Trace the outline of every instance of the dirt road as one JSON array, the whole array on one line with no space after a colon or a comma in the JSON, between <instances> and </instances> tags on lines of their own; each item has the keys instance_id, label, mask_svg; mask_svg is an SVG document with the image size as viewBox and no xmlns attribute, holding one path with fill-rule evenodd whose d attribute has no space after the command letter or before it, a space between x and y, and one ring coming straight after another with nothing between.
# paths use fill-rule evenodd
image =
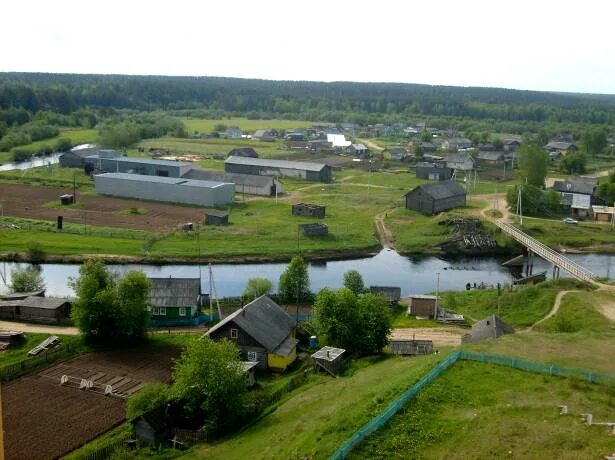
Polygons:
<instances>
[{"instance_id":1,"label":"dirt road","mask_svg":"<svg viewBox=\"0 0 615 460\"><path fill-rule=\"evenodd\" d=\"M462 336L469 332L466 329L454 327L434 327L432 328L398 328L392 330L390 338L392 340L398 339L405 340L432 340L435 345L440 346L457 346L461 345L461 340Z\"/></svg>"},{"instance_id":2,"label":"dirt road","mask_svg":"<svg viewBox=\"0 0 615 460\"><path fill-rule=\"evenodd\" d=\"M383 248L393 248L393 241L394 239L391 231L385 226L384 220L388 211L385 211L375 216L374 223L378 239Z\"/></svg>"},{"instance_id":3,"label":"dirt road","mask_svg":"<svg viewBox=\"0 0 615 460\"><path fill-rule=\"evenodd\" d=\"M0 321L0 330L15 331L30 333L56 334L59 335L78 335L79 331L76 327L64 326L39 325L33 324L8 321Z\"/></svg>"}]
</instances>

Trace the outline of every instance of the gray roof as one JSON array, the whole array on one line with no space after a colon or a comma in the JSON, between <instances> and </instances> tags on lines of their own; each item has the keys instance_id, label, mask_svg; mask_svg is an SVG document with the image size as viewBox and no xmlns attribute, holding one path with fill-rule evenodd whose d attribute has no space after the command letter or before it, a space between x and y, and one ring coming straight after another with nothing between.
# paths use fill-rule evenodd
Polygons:
<instances>
[{"instance_id":1,"label":"gray roof","mask_svg":"<svg viewBox=\"0 0 615 460\"><path fill-rule=\"evenodd\" d=\"M330 362L335 361L339 357L340 357L344 354L346 350L344 349L326 346L311 355L312 358L321 360L325 360Z\"/></svg>"},{"instance_id":2,"label":"gray roof","mask_svg":"<svg viewBox=\"0 0 615 460\"><path fill-rule=\"evenodd\" d=\"M496 161L503 160L504 156L503 152L495 151L480 151L478 154L478 158L483 160Z\"/></svg>"},{"instance_id":3,"label":"gray roof","mask_svg":"<svg viewBox=\"0 0 615 460\"><path fill-rule=\"evenodd\" d=\"M104 159L116 160L116 161L124 163L143 164L148 164L162 166L188 166L194 164L190 162L167 160L163 160L146 158L134 157L128 157L106 158L102 156L96 155L91 155L86 157L88 159L92 159L94 160L99 158Z\"/></svg>"},{"instance_id":4,"label":"gray roof","mask_svg":"<svg viewBox=\"0 0 615 460\"><path fill-rule=\"evenodd\" d=\"M70 303L70 299L64 298L29 296L24 299L18 300L8 300L0 302L0 308L4 306L15 306L36 308L53 310L57 309L61 307L67 303Z\"/></svg>"},{"instance_id":5,"label":"gray roof","mask_svg":"<svg viewBox=\"0 0 615 460\"><path fill-rule=\"evenodd\" d=\"M103 158L109 158L122 157L122 153L118 151L110 149L101 149L94 147L87 147L82 149L74 150L70 150L62 155L73 156L84 158L97 155Z\"/></svg>"},{"instance_id":6,"label":"gray roof","mask_svg":"<svg viewBox=\"0 0 615 460\"><path fill-rule=\"evenodd\" d=\"M318 163L298 161L274 160L270 159L251 158L234 156L230 156L225 161L225 163L243 165L249 165L269 167L289 169L294 169L310 171L320 171L328 165L322 163Z\"/></svg>"},{"instance_id":7,"label":"gray roof","mask_svg":"<svg viewBox=\"0 0 615 460\"><path fill-rule=\"evenodd\" d=\"M552 141L547 144L544 148L548 150L550 149L561 150L568 150L572 148L575 149L578 147L573 143L571 142L561 141Z\"/></svg>"},{"instance_id":8,"label":"gray roof","mask_svg":"<svg viewBox=\"0 0 615 460\"><path fill-rule=\"evenodd\" d=\"M32 296L36 296L43 297L45 292L45 289L29 292L17 292L6 294L0 295L1 300L19 300Z\"/></svg>"},{"instance_id":9,"label":"gray roof","mask_svg":"<svg viewBox=\"0 0 615 460\"><path fill-rule=\"evenodd\" d=\"M435 199L442 199L462 195L466 195L465 189L456 182L451 180L432 184L426 184L420 185L415 188L407 193L408 194L420 189L425 193L429 195Z\"/></svg>"},{"instance_id":10,"label":"gray roof","mask_svg":"<svg viewBox=\"0 0 615 460\"><path fill-rule=\"evenodd\" d=\"M566 181L554 181L553 189L561 192L570 193L575 193L587 195L592 195L597 184L597 181L594 179L573 179Z\"/></svg>"},{"instance_id":11,"label":"gray roof","mask_svg":"<svg viewBox=\"0 0 615 460\"><path fill-rule=\"evenodd\" d=\"M351 144L352 147L356 150L367 150L367 148L364 144L360 143L356 144Z\"/></svg>"},{"instance_id":12,"label":"gray roof","mask_svg":"<svg viewBox=\"0 0 615 460\"><path fill-rule=\"evenodd\" d=\"M105 173L94 176L95 178L100 177L141 182L159 183L166 184L171 184L188 187L213 188L217 188L226 185L235 185L229 182L197 180L181 178L176 178L125 173Z\"/></svg>"},{"instance_id":13,"label":"gray roof","mask_svg":"<svg viewBox=\"0 0 615 460\"><path fill-rule=\"evenodd\" d=\"M241 147L239 148L235 148L231 150L228 154L229 158L231 156L239 156L258 157L258 154L254 148L250 147Z\"/></svg>"},{"instance_id":14,"label":"gray roof","mask_svg":"<svg viewBox=\"0 0 615 460\"><path fill-rule=\"evenodd\" d=\"M475 161L474 160L470 154L464 153L460 154L459 153L455 154L444 155L444 160L448 163L464 163L468 158L473 162Z\"/></svg>"},{"instance_id":15,"label":"gray roof","mask_svg":"<svg viewBox=\"0 0 615 460\"><path fill-rule=\"evenodd\" d=\"M506 139L504 142L505 145L509 145L516 144L520 145L520 141L516 139Z\"/></svg>"},{"instance_id":16,"label":"gray roof","mask_svg":"<svg viewBox=\"0 0 615 460\"><path fill-rule=\"evenodd\" d=\"M285 354L290 353L295 344L294 339L290 338L292 329L296 326L295 320L283 310L283 309L267 296L261 296L225 318L210 329L206 334L210 335L225 325L232 322L254 339L270 352L275 352L281 354Z\"/></svg>"},{"instance_id":17,"label":"gray roof","mask_svg":"<svg viewBox=\"0 0 615 460\"><path fill-rule=\"evenodd\" d=\"M268 176L261 176L244 174L230 173L219 171L214 171L197 168L192 168L181 177L189 179L227 182L230 182L241 185L258 186L256 187L270 186L275 180L275 178Z\"/></svg>"},{"instance_id":18,"label":"gray roof","mask_svg":"<svg viewBox=\"0 0 615 460\"><path fill-rule=\"evenodd\" d=\"M201 286L200 279L196 278L150 278L151 285L149 292L149 301L151 306L158 307L186 307L197 306L201 292Z\"/></svg>"}]
</instances>

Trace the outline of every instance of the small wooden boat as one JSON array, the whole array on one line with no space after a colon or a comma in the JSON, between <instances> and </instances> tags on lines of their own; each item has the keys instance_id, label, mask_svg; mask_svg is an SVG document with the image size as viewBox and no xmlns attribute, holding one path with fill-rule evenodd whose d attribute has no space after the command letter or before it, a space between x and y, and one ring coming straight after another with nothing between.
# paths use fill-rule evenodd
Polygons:
<instances>
[{"instance_id":1,"label":"small wooden boat","mask_svg":"<svg viewBox=\"0 0 615 460\"><path fill-rule=\"evenodd\" d=\"M525 258L526 257L522 254L513 258L502 263L502 266L506 267L510 267L523 266Z\"/></svg>"},{"instance_id":2,"label":"small wooden boat","mask_svg":"<svg viewBox=\"0 0 615 460\"><path fill-rule=\"evenodd\" d=\"M520 278L513 281L513 284L517 285L528 284L532 284L542 282L546 280L546 271L544 271L539 273Z\"/></svg>"}]
</instances>

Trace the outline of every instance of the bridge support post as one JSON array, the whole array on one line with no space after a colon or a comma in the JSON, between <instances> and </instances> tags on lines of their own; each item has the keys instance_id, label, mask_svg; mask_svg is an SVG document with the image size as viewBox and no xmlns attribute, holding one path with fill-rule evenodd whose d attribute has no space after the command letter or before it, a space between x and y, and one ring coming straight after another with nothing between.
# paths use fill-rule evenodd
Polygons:
<instances>
[{"instance_id":1,"label":"bridge support post","mask_svg":"<svg viewBox=\"0 0 615 460\"><path fill-rule=\"evenodd\" d=\"M527 264L526 275L528 276L532 275L533 270L534 256L534 252L528 249L528 259Z\"/></svg>"}]
</instances>

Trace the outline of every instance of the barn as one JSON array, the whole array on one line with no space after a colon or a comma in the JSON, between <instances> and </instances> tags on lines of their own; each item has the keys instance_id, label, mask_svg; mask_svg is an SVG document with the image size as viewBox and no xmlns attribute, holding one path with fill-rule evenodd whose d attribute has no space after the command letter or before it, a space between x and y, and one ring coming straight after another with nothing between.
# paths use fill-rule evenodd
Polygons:
<instances>
[{"instance_id":1,"label":"barn","mask_svg":"<svg viewBox=\"0 0 615 460\"><path fill-rule=\"evenodd\" d=\"M405 355L409 356L420 355L424 355L433 353L433 342L430 340L414 340L392 339L389 344L392 353L396 355Z\"/></svg>"},{"instance_id":2,"label":"barn","mask_svg":"<svg viewBox=\"0 0 615 460\"><path fill-rule=\"evenodd\" d=\"M69 299L61 298L34 296L27 296L26 298L0 301L0 318L21 321L26 321L55 324L60 324L66 321L70 317L71 303Z\"/></svg>"},{"instance_id":3,"label":"barn","mask_svg":"<svg viewBox=\"0 0 615 460\"><path fill-rule=\"evenodd\" d=\"M417 178L429 180L438 181L451 180L454 170L448 167L442 163L420 162L416 164L415 172Z\"/></svg>"},{"instance_id":4,"label":"barn","mask_svg":"<svg viewBox=\"0 0 615 460\"><path fill-rule=\"evenodd\" d=\"M217 171L206 170L199 168L192 168L181 177L189 179L226 182L235 184L235 192L237 193L264 196L274 196L283 192L282 184L274 177L243 174L235 174Z\"/></svg>"},{"instance_id":5,"label":"barn","mask_svg":"<svg viewBox=\"0 0 615 460\"><path fill-rule=\"evenodd\" d=\"M275 160L269 159L250 158L235 156L231 156L225 160L225 171L229 173L248 174L262 176L275 176L290 177L309 180L325 182L330 182L332 178L331 167L323 163L318 163L298 161Z\"/></svg>"},{"instance_id":6,"label":"barn","mask_svg":"<svg viewBox=\"0 0 615 460\"><path fill-rule=\"evenodd\" d=\"M121 173L106 173L94 176L96 192L103 195L183 204L187 204L210 207L223 206L234 201L235 185L231 183L174 178Z\"/></svg>"},{"instance_id":7,"label":"barn","mask_svg":"<svg viewBox=\"0 0 615 460\"><path fill-rule=\"evenodd\" d=\"M88 147L84 148L74 148L60 155L59 160L61 166L68 168L83 168L85 165L86 158L97 155L101 158L117 158L122 157L121 152L109 149L100 149L93 147Z\"/></svg>"},{"instance_id":8,"label":"barn","mask_svg":"<svg viewBox=\"0 0 615 460\"><path fill-rule=\"evenodd\" d=\"M436 307L438 298L433 295L412 295L409 299L409 305L408 314L417 316L421 317L434 318L436 317Z\"/></svg>"},{"instance_id":9,"label":"barn","mask_svg":"<svg viewBox=\"0 0 615 460\"><path fill-rule=\"evenodd\" d=\"M405 194L406 206L407 209L421 212L427 214L433 214L455 208L465 206L466 202L466 192L456 181L444 181L437 183L420 185Z\"/></svg>"},{"instance_id":10,"label":"barn","mask_svg":"<svg viewBox=\"0 0 615 460\"><path fill-rule=\"evenodd\" d=\"M192 163L179 161L124 157L106 158L99 155L95 155L85 158L85 166L86 170L98 173L129 173L143 175L177 178L181 177L193 167Z\"/></svg>"}]
</instances>

